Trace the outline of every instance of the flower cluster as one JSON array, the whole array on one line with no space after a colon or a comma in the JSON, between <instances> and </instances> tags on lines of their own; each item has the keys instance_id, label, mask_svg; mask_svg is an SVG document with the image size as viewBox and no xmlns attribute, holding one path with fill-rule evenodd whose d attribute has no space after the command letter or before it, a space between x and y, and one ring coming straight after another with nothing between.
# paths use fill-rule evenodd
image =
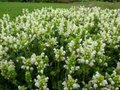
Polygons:
<instances>
[{"instance_id":1,"label":"flower cluster","mask_svg":"<svg viewBox=\"0 0 120 90\"><path fill-rule=\"evenodd\" d=\"M95 89L108 90L119 90L120 84L119 86L120 81L120 77L116 71L113 71L113 72L110 76L107 72L104 76L98 72L97 71L95 75L93 75L92 80L89 81L88 86L86 83L86 88L83 88L83 90L87 88L91 89Z\"/></svg>"},{"instance_id":2,"label":"flower cluster","mask_svg":"<svg viewBox=\"0 0 120 90\"><path fill-rule=\"evenodd\" d=\"M93 86L95 89L99 87L104 87L109 83L103 78L105 77L98 72L95 72L97 73L93 76L93 80L91 80L91 82L93 85Z\"/></svg>"},{"instance_id":3,"label":"flower cluster","mask_svg":"<svg viewBox=\"0 0 120 90\"><path fill-rule=\"evenodd\" d=\"M56 61L60 62L58 61L64 61L65 59L65 50L64 52L63 47L59 48L61 49L56 49L54 48L55 57Z\"/></svg>"},{"instance_id":4,"label":"flower cluster","mask_svg":"<svg viewBox=\"0 0 120 90\"><path fill-rule=\"evenodd\" d=\"M43 74L42 76L38 75L37 77L38 78L34 80L35 82L35 86L40 89L37 90L49 90L47 87L48 77L45 77Z\"/></svg>"},{"instance_id":5,"label":"flower cluster","mask_svg":"<svg viewBox=\"0 0 120 90\"><path fill-rule=\"evenodd\" d=\"M18 90L26 90L26 87L24 86L18 86Z\"/></svg>"},{"instance_id":6,"label":"flower cluster","mask_svg":"<svg viewBox=\"0 0 120 90\"><path fill-rule=\"evenodd\" d=\"M76 58L76 57L74 50L72 54L69 58L68 56L66 61L65 61L66 63L67 64L63 66L67 69L67 70L69 74L71 74L75 72L76 70L80 69L80 66L76 66L77 61Z\"/></svg>"},{"instance_id":7,"label":"flower cluster","mask_svg":"<svg viewBox=\"0 0 120 90\"><path fill-rule=\"evenodd\" d=\"M38 71L38 73L44 74L43 73L43 72L46 66L48 66L47 62L48 64L48 57L43 54L45 53L41 53L41 55L40 56L36 56L36 54L32 54L31 58L27 59L23 58L25 57L21 57L23 60L23 66L22 64L21 68L24 69L28 70L33 71L33 66L36 66Z\"/></svg>"},{"instance_id":8,"label":"flower cluster","mask_svg":"<svg viewBox=\"0 0 120 90\"><path fill-rule=\"evenodd\" d=\"M103 64L104 66L105 62L105 61L107 57L103 54L105 53L104 48L105 50L105 44L102 40L96 41L95 41L90 38L88 39L82 44L81 43L78 49L77 48L77 53L79 58L77 59L79 63L81 63L85 64L83 63L87 64L92 67L94 64L94 63L98 62L96 63Z\"/></svg>"},{"instance_id":9,"label":"flower cluster","mask_svg":"<svg viewBox=\"0 0 120 90\"><path fill-rule=\"evenodd\" d=\"M2 60L0 63L0 65L1 75L5 77L4 78L8 79L9 80L14 80L16 76L15 66L13 61L12 60L8 61L6 60Z\"/></svg>"},{"instance_id":10,"label":"flower cluster","mask_svg":"<svg viewBox=\"0 0 120 90\"><path fill-rule=\"evenodd\" d=\"M77 79L74 80L71 75L68 75L68 76L67 80L62 83L64 87L64 90L71 90L80 88L79 84L77 83Z\"/></svg>"}]
</instances>

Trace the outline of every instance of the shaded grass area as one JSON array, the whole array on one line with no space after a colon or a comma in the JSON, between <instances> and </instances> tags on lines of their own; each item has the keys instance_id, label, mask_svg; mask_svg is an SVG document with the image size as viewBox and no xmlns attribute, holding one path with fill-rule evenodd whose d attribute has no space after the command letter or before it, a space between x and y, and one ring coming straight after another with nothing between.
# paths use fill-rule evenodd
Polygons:
<instances>
[{"instance_id":1,"label":"shaded grass area","mask_svg":"<svg viewBox=\"0 0 120 90\"><path fill-rule=\"evenodd\" d=\"M67 3L27 3L13 2L0 2L0 19L3 15L4 14L8 14L12 17L10 18L15 18L17 16L22 14L22 9L25 8L29 10L30 11L34 10L35 9L41 9L42 7L46 7L61 8L70 8L72 6L78 6L83 5L91 7L96 6L98 6L104 8L116 9L120 8L120 2L111 3L109 2L81 2Z\"/></svg>"}]
</instances>

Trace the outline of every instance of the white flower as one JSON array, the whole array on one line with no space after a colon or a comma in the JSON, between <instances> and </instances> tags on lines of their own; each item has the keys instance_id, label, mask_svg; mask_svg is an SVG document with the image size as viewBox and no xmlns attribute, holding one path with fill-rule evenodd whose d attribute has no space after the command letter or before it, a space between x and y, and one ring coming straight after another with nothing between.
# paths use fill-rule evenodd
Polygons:
<instances>
[{"instance_id":1,"label":"white flower","mask_svg":"<svg viewBox=\"0 0 120 90\"><path fill-rule=\"evenodd\" d=\"M116 71L113 71L112 75L110 76L115 76L116 75Z\"/></svg>"},{"instance_id":2,"label":"white flower","mask_svg":"<svg viewBox=\"0 0 120 90\"><path fill-rule=\"evenodd\" d=\"M98 71L97 71L95 76L98 77L100 76L98 75L100 75Z\"/></svg>"},{"instance_id":3,"label":"white flower","mask_svg":"<svg viewBox=\"0 0 120 90\"><path fill-rule=\"evenodd\" d=\"M43 75L43 70L41 70L40 71Z\"/></svg>"},{"instance_id":4,"label":"white flower","mask_svg":"<svg viewBox=\"0 0 120 90\"><path fill-rule=\"evenodd\" d=\"M41 57L44 57L45 53L43 53L45 52L41 53Z\"/></svg>"},{"instance_id":5,"label":"white flower","mask_svg":"<svg viewBox=\"0 0 120 90\"><path fill-rule=\"evenodd\" d=\"M74 41L72 41L68 44L70 48L71 47L74 46L75 42L74 44Z\"/></svg>"},{"instance_id":6,"label":"white flower","mask_svg":"<svg viewBox=\"0 0 120 90\"><path fill-rule=\"evenodd\" d=\"M116 87L115 90L119 90L119 87Z\"/></svg>"},{"instance_id":7,"label":"white flower","mask_svg":"<svg viewBox=\"0 0 120 90\"><path fill-rule=\"evenodd\" d=\"M120 69L120 62L118 62L117 65L117 69Z\"/></svg>"},{"instance_id":8,"label":"white flower","mask_svg":"<svg viewBox=\"0 0 120 90\"><path fill-rule=\"evenodd\" d=\"M37 79L40 79L40 75L39 76L38 74Z\"/></svg>"},{"instance_id":9,"label":"white flower","mask_svg":"<svg viewBox=\"0 0 120 90\"><path fill-rule=\"evenodd\" d=\"M114 85L116 83L113 81L111 81L111 84Z\"/></svg>"},{"instance_id":10,"label":"white flower","mask_svg":"<svg viewBox=\"0 0 120 90\"><path fill-rule=\"evenodd\" d=\"M68 69L67 65L62 66L66 69Z\"/></svg>"},{"instance_id":11,"label":"white flower","mask_svg":"<svg viewBox=\"0 0 120 90\"><path fill-rule=\"evenodd\" d=\"M74 71L74 67L72 65L71 70Z\"/></svg>"},{"instance_id":12,"label":"white flower","mask_svg":"<svg viewBox=\"0 0 120 90\"><path fill-rule=\"evenodd\" d=\"M38 62L35 62L35 65L38 65Z\"/></svg>"},{"instance_id":13,"label":"white flower","mask_svg":"<svg viewBox=\"0 0 120 90\"><path fill-rule=\"evenodd\" d=\"M104 65L107 66L108 66L108 63L105 62Z\"/></svg>"},{"instance_id":14,"label":"white flower","mask_svg":"<svg viewBox=\"0 0 120 90\"><path fill-rule=\"evenodd\" d=\"M77 89L81 86L79 84L75 83L74 82L73 87L75 89Z\"/></svg>"},{"instance_id":15,"label":"white flower","mask_svg":"<svg viewBox=\"0 0 120 90\"><path fill-rule=\"evenodd\" d=\"M31 63L33 64L37 61L36 60L33 56L31 59Z\"/></svg>"},{"instance_id":16,"label":"white flower","mask_svg":"<svg viewBox=\"0 0 120 90\"><path fill-rule=\"evenodd\" d=\"M94 64L95 63L91 62L88 64L92 67Z\"/></svg>"},{"instance_id":17,"label":"white flower","mask_svg":"<svg viewBox=\"0 0 120 90\"><path fill-rule=\"evenodd\" d=\"M25 66L23 65L22 64L21 69L25 69Z\"/></svg>"},{"instance_id":18,"label":"white flower","mask_svg":"<svg viewBox=\"0 0 120 90\"><path fill-rule=\"evenodd\" d=\"M91 57L94 57L96 53L95 49L91 54Z\"/></svg>"},{"instance_id":19,"label":"white flower","mask_svg":"<svg viewBox=\"0 0 120 90\"><path fill-rule=\"evenodd\" d=\"M84 63L85 62L83 58L79 59L78 60L79 63Z\"/></svg>"},{"instance_id":20,"label":"white flower","mask_svg":"<svg viewBox=\"0 0 120 90\"><path fill-rule=\"evenodd\" d=\"M98 44L95 40L93 43L94 46L97 46Z\"/></svg>"},{"instance_id":21,"label":"white flower","mask_svg":"<svg viewBox=\"0 0 120 90\"><path fill-rule=\"evenodd\" d=\"M96 89L98 86L99 85L95 84L92 86Z\"/></svg>"},{"instance_id":22,"label":"white flower","mask_svg":"<svg viewBox=\"0 0 120 90\"><path fill-rule=\"evenodd\" d=\"M80 66L76 66L76 68L74 69L79 70L80 68Z\"/></svg>"},{"instance_id":23,"label":"white flower","mask_svg":"<svg viewBox=\"0 0 120 90\"><path fill-rule=\"evenodd\" d=\"M39 82L36 82L35 85L37 87L39 87Z\"/></svg>"},{"instance_id":24,"label":"white flower","mask_svg":"<svg viewBox=\"0 0 120 90\"><path fill-rule=\"evenodd\" d=\"M30 67L30 70L33 71L35 69L32 67Z\"/></svg>"},{"instance_id":25,"label":"white flower","mask_svg":"<svg viewBox=\"0 0 120 90\"><path fill-rule=\"evenodd\" d=\"M65 86L67 85L65 81L61 84Z\"/></svg>"},{"instance_id":26,"label":"white flower","mask_svg":"<svg viewBox=\"0 0 120 90\"><path fill-rule=\"evenodd\" d=\"M64 90L68 90L68 88L66 87L64 87Z\"/></svg>"},{"instance_id":27,"label":"white flower","mask_svg":"<svg viewBox=\"0 0 120 90\"><path fill-rule=\"evenodd\" d=\"M86 64L90 63L88 62L90 61L86 60Z\"/></svg>"},{"instance_id":28,"label":"white flower","mask_svg":"<svg viewBox=\"0 0 120 90\"><path fill-rule=\"evenodd\" d=\"M103 82L103 86L107 85L108 83L105 79Z\"/></svg>"}]
</instances>

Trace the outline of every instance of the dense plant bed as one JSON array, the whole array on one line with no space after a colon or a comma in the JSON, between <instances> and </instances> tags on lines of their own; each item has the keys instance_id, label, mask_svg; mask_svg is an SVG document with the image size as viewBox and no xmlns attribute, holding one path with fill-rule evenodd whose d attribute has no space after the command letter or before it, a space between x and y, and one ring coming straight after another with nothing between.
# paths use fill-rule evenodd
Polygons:
<instances>
[{"instance_id":1,"label":"dense plant bed","mask_svg":"<svg viewBox=\"0 0 120 90\"><path fill-rule=\"evenodd\" d=\"M23 11L23 15L16 17L15 21L11 21L9 15L4 15L2 19L0 19L0 89L5 90L65 90L119 90L120 86L120 10L111 10L107 9L103 10L99 8L95 7L91 8L79 7L76 8L75 7L68 9L61 9L43 8L40 10L36 9L31 13L25 9Z\"/></svg>"}]
</instances>

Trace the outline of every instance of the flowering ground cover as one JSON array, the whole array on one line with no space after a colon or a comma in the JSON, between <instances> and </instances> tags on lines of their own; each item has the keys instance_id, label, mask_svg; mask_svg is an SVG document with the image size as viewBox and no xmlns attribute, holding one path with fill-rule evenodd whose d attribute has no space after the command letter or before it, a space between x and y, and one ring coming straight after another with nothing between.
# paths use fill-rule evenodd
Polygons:
<instances>
[{"instance_id":1,"label":"flowering ground cover","mask_svg":"<svg viewBox=\"0 0 120 90\"><path fill-rule=\"evenodd\" d=\"M98 7L87 8L83 7L73 7L69 9L64 9L42 8L41 10L37 9L32 12L27 11L29 10L24 9L22 15L17 17L14 21L10 19L10 15L4 15L0 20L0 88L3 90L119 90L120 86L120 9L111 9L113 10L106 9L102 9Z\"/></svg>"}]
</instances>

